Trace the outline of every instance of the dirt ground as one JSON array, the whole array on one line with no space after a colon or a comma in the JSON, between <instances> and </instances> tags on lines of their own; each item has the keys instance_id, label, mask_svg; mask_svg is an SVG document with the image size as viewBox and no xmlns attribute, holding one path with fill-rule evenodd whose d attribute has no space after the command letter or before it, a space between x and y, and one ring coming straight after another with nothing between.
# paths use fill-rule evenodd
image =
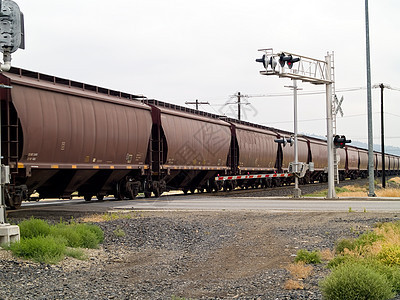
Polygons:
<instances>
[{"instance_id":1,"label":"dirt ground","mask_svg":"<svg viewBox=\"0 0 400 300\"><path fill-rule=\"evenodd\" d=\"M47 295L52 297L52 287L61 284L57 279L70 282L71 290L65 290L64 298L73 295L81 299L89 299L94 296L100 299L111 299L110 295L132 299L170 299L174 296L190 299L322 299L317 283L329 272L323 265L314 266L312 275L301 282L304 288L297 290L285 289L285 284L290 277L287 267L292 262L299 249L315 250L334 249L335 242L341 238L355 237L363 232L373 229L375 223L399 220L397 213L338 213L330 212L318 213L312 212L276 213L255 211L237 212L228 211L210 212L134 212L130 217L125 216L105 223L98 215L94 218L89 214L75 214L69 211L63 217L64 221L72 216L77 220L94 220L105 232L105 241L100 250L93 251L88 261L83 262L72 259L65 259L57 269L61 274L52 275L52 284L46 276L36 288L38 295ZM31 276L42 276L36 271L28 272L24 267L21 273L22 278L10 292L27 296L22 292L27 289L25 283L32 280ZM0 260L3 265L15 264L16 258L11 258L0 251ZM59 220L60 216L47 215L36 212L36 217L41 217ZM126 235L118 238L115 234L115 229L122 229ZM0 299L15 299L3 291L0 295ZM8 279L6 275L0 282L6 283ZM25 216L20 215L15 220ZM81 294L83 289L87 294ZM19 262L20 267L25 263Z\"/></svg>"}]
</instances>

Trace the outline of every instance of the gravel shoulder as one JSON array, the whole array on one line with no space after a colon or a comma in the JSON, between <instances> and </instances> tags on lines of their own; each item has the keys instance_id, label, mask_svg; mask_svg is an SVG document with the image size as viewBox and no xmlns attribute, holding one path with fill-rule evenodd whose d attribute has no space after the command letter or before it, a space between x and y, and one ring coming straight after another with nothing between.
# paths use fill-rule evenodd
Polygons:
<instances>
[{"instance_id":1,"label":"gravel shoulder","mask_svg":"<svg viewBox=\"0 0 400 300\"><path fill-rule=\"evenodd\" d=\"M95 221L105 232L105 241L99 250L88 250L88 260L82 262L68 257L58 265L37 264L12 257L7 251L0 250L0 299L171 299L175 296L190 299L322 299L317 283L330 272L322 265L314 266L311 276L303 280L304 290L285 290L285 282L291 278L286 268L293 261L295 253L300 249L314 250L333 249L336 240L347 237L354 237L372 228L376 222L386 222L400 219L395 213L327 213L304 212L297 213L239 212L224 211L214 212L177 212L139 212L127 213L123 218L106 222L99 222L99 218L80 214L74 216L75 220ZM55 217L37 216L59 221L60 216ZM125 232L125 236L116 236L116 230Z\"/></svg>"}]
</instances>

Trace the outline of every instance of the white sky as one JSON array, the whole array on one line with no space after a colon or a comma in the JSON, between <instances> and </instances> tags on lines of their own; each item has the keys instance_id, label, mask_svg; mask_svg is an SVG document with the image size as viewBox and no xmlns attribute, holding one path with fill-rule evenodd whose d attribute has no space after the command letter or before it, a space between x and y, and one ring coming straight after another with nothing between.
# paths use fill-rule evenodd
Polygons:
<instances>
[{"instance_id":1,"label":"white sky","mask_svg":"<svg viewBox=\"0 0 400 300\"><path fill-rule=\"evenodd\" d=\"M188 101L209 101L211 106L203 105L202 109L210 112L231 114L235 106L223 106L237 91L250 95L282 93L290 94L290 89L283 87L291 84L289 79L280 79L274 76L261 76L262 65L254 61L262 55L258 48L273 48L275 52L286 51L323 60L328 51L335 53L335 67L336 89L366 87L365 10L365 0L289 0L285 1L255 0L242 1L234 0L112 0L71 0L67 1L45 0L14 0L20 7L25 16L26 49L17 51L13 56L13 65L35 71L135 94L140 94L163 101L181 105ZM400 27L400 0L369 0L372 77L372 84L384 83L400 89L400 40L398 31ZM293 97L248 98L251 105L243 106L245 120L287 130L293 131ZM344 118L338 117L338 132L353 140L367 142L367 104L366 90L336 94L344 97ZM325 95L299 96L299 132L326 135L326 120ZM385 90L385 145L400 146L400 91ZM373 90L374 142L380 144L380 89ZM307 83L298 83L302 91L323 90L323 86L313 86Z\"/></svg>"}]
</instances>

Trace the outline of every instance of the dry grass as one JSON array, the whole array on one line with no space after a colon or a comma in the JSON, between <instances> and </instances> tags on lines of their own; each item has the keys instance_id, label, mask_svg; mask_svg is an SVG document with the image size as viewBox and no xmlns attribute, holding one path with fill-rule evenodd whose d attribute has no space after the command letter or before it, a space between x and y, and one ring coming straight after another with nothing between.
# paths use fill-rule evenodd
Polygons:
<instances>
[{"instance_id":1,"label":"dry grass","mask_svg":"<svg viewBox=\"0 0 400 300\"><path fill-rule=\"evenodd\" d=\"M376 193L378 197L400 197L400 189L390 188L385 188L387 189L382 189L376 190Z\"/></svg>"},{"instance_id":2,"label":"dry grass","mask_svg":"<svg viewBox=\"0 0 400 300\"><path fill-rule=\"evenodd\" d=\"M340 197L367 197L368 195L368 193L366 192L341 192L343 193L338 193L337 196Z\"/></svg>"},{"instance_id":3,"label":"dry grass","mask_svg":"<svg viewBox=\"0 0 400 300\"><path fill-rule=\"evenodd\" d=\"M337 196L340 197L367 197L368 193L368 189L369 188L356 185L348 185L341 188L346 191L341 192L337 192ZM400 189L396 188L388 188L384 189L378 189L375 191L377 196L380 197L400 197ZM396 184L400 184L400 177L396 177L389 180L392 181L396 183Z\"/></svg>"},{"instance_id":4,"label":"dry grass","mask_svg":"<svg viewBox=\"0 0 400 300\"><path fill-rule=\"evenodd\" d=\"M393 181L398 184L400 185L400 177L395 177L393 178L392 178L388 181Z\"/></svg>"},{"instance_id":5,"label":"dry grass","mask_svg":"<svg viewBox=\"0 0 400 300\"><path fill-rule=\"evenodd\" d=\"M306 265L302 262L300 262L298 263L290 264L286 269L290 272L291 276L296 279L304 279L308 277L312 273L313 267L310 265Z\"/></svg>"},{"instance_id":6,"label":"dry grass","mask_svg":"<svg viewBox=\"0 0 400 300\"><path fill-rule=\"evenodd\" d=\"M329 249L324 249L320 251L321 256L322 260L327 261L332 260L335 256L335 255L334 251L333 251Z\"/></svg>"},{"instance_id":7,"label":"dry grass","mask_svg":"<svg viewBox=\"0 0 400 300\"><path fill-rule=\"evenodd\" d=\"M82 222L104 222L116 220L121 219L131 219L141 217L139 216L141 215L136 212L128 211L124 211L126 212L113 212L101 214L97 214L86 216L81 219Z\"/></svg>"},{"instance_id":8,"label":"dry grass","mask_svg":"<svg viewBox=\"0 0 400 300\"><path fill-rule=\"evenodd\" d=\"M300 282L292 279L288 279L290 280L287 280L284 286L285 289L290 290L302 290L304 289L304 285Z\"/></svg>"}]
</instances>

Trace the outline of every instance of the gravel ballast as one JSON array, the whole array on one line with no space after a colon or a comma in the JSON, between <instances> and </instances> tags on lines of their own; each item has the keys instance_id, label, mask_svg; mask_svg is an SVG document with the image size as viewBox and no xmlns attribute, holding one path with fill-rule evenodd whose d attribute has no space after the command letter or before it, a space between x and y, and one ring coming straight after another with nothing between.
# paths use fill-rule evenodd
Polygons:
<instances>
[{"instance_id":1,"label":"gravel ballast","mask_svg":"<svg viewBox=\"0 0 400 300\"><path fill-rule=\"evenodd\" d=\"M300 249L314 250L333 249L336 241L341 238L354 237L373 228L375 223L399 220L398 215L393 213L332 213L298 212L294 213L240 212L221 211L217 212L140 212L128 213L121 218L105 222L95 218L87 218L101 227L105 233L105 240L100 249L88 251L88 259L84 261L67 258L58 265L38 264L13 257L9 252L0 249L0 299L172 299L180 297L187 299L322 299L317 283L329 273L324 264L314 266L312 275L300 282L305 287L300 290L285 289L285 283L292 278L286 268L294 259L296 252ZM75 220L80 220L78 215Z\"/></svg>"}]
</instances>

